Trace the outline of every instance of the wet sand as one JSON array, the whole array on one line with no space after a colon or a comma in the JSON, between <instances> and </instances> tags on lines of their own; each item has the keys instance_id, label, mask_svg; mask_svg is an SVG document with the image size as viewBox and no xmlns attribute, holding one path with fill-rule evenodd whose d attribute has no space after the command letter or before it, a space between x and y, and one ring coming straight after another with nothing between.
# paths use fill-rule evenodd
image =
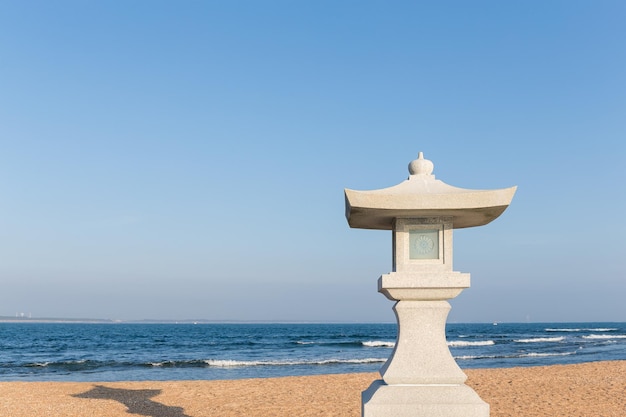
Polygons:
<instances>
[{"instance_id":1,"label":"wet sand","mask_svg":"<svg viewBox=\"0 0 626 417\"><path fill-rule=\"evenodd\" d=\"M158 417L252 417L256 416L291 417L317 416L360 417L360 393L379 375L374 373L215 381L80 382L0 382L0 417L114 417L135 415ZM491 407L491 417L539 417L626 417L626 360L572 365L522 368L467 370L468 383Z\"/></svg>"}]
</instances>

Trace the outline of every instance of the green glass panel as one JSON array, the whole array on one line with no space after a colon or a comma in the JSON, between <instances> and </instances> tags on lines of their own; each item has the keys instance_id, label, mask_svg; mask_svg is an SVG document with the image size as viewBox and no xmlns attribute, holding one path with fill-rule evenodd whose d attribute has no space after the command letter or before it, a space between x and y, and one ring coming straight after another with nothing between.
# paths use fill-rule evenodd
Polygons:
<instances>
[{"instance_id":1,"label":"green glass panel","mask_svg":"<svg viewBox=\"0 0 626 417\"><path fill-rule=\"evenodd\" d=\"M433 229L435 230L409 230L409 259L439 259L439 230Z\"/></svg>"}]
</instances>

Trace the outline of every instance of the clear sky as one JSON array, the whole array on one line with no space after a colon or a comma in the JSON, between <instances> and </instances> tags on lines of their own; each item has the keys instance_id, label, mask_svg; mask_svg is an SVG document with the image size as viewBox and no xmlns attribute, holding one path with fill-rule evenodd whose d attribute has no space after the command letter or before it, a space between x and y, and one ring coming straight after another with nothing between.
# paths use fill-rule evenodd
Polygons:
<instances>
[{"instance_id":1,"label":"clear sky","mask_svg":"<svg viewBox=\"0 0 626 417\"><path fill-rule=\"evenodd\" d=\"M0 315L142 319L393 321L392 303L376 292L377 277L391 270L391 232L350 229L344 217L344 188L364 190L388 187L407 179L407 165L420 151L435 164L434 175L452 186L483 189L519 186L511 207L488 226L455 231L454 270L472 273L472 286L453 301L449 321L626 321L626 3L622 1L278 1L45 1L0 1Z\"/></svg>"}]
</instances>

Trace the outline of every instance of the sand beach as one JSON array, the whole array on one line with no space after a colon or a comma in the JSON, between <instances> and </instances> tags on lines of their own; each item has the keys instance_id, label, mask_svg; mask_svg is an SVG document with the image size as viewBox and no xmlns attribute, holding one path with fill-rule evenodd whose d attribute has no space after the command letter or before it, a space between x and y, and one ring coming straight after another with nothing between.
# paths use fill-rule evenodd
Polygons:
<instances>
[{"instance_id":1,"label":"sand beach","mask_svg":"<svg viewBox=\"0 0 626 417\"><path fill-rule=\"evenodd\" d=\"M0 382L0 417L41 417L45 416L82 417L114 417L135 415L157 417L201 417L258 416L287 417L319 416L354 417L360 416L360 394L378 375L374 373L347 374L236 380L200 381L89 382ZM468 382L491 407L491 417L533 417L537 416L554 417L626 417L626 361L608 361L581 364L520 368L466 370Z\"/></svg>"}]
</instances>

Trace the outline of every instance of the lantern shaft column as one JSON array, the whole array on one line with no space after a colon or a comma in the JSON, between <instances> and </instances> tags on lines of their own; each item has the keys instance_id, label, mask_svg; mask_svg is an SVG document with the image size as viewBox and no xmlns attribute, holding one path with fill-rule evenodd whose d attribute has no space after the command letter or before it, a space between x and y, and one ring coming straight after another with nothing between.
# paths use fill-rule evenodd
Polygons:
<instances>
[{"instance_id":1,"label":"lantern shaft column","mask_svg":"<svg viewBox=\"0 0 626 417\"><path fill-rule=\"evenodd\" d=\"M445 325L450 306L447 301L430 301L402 300L397 302L394 308L398 324L398 335L395 350L380 371L383 380L389 385L406 384L463 384L467 378L454 360L447 346L445 334Z\"/></svg>"},{"instance_id":2,"label":"lantern shaft column","mask_svg":"<svg viewBox=\"0 0 626 417\"><path fill-rule=\"evenodd\" d=\"M467 377L458 366L448 348L445 335L445 325L450 306L447 299L454 298L465 288L469 287L470 275L454 272L436 274L430 273L411 273L394 272L382 276L379 280L379 291L389 299L397 301L394 309L398 323L398 335L394 351L380 371L383 380L374 381L368 389L362 393L362 417L489 417L489 406L472 389L464 384Z\"/></svg>"},{"instance_id":3,"label":"lantern shaft column","mask_svg":"<svg viewBox=\"0 0 626 417\"><path fill-rule=\"evenodd\" d=\"M398 335L395 348L389 359L379 372L387 384L461 384L466 380L466 376L454 360L447 345L445 333L445 326L450 307L447 300L455 297L464 289L470 286L470 274L449 271L437 273L393 272L380 277L378 283L379 291L392 301L397 301L393 309L398 323Z\"/></svg>"}]
</instances>

